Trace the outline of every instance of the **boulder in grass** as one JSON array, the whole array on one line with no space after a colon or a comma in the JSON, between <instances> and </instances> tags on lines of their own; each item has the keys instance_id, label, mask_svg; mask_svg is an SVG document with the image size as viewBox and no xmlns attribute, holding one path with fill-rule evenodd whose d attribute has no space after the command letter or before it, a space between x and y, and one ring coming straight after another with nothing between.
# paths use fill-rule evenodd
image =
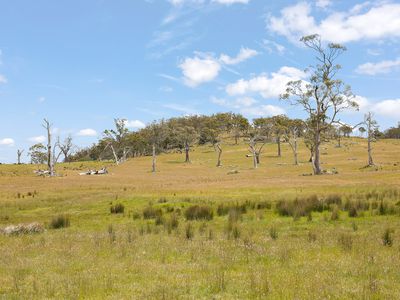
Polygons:
<instances>
[{"instance_id":1,"label":"boulder in grass","mask_svg":"<svg viewBox=\"0 0 400 300\"><path fill-rule=\"evenodd\" d=\"M10 235L31 234L40 233L44 232L44 228L42 224L35 222L34 223L24 224L10 225L0 229L0 233L2 233L5 235Z\"/></svg>"}]
</instances>

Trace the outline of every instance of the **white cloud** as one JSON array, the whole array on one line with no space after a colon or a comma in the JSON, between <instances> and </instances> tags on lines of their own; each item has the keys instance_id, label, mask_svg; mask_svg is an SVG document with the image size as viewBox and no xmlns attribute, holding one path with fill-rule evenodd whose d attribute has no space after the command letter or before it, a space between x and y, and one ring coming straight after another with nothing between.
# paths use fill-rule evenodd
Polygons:
<instances>
[{"instance_id":1,"label":"white cloud","mask_svg":"<svg viewBox=\"0 0 400 300\"><path fill-rule=\"evenodd\" d=\"M257 103L258 101L253 98L249 97L244 97L238 98L235 100L229 100L222 98L218 98L214 96L210 98L210 101L215 104L226 107L238 109L241 109L245 107L250 107Z\"/></svg>"},{"instance_id":2,"label":"white cloud","mask_svg":"<svg viewBox=\"0 0 400 300\"><path fill-rule=\"evenodd\" d=\"M0 84L6 84L8 81L6 77L4 75L0 74Z\"/></svg>"},{"instance_id":3,"label":"white cloud","mask_svg":"<svg viewBox=\"0 0 400 300\"><path fill-rule=\"evenodd\" d=\"M36 143L42 143L46 141L46 137L42 135L41 136L37 136L29 138L28 141Z\"/></svg>"},{"instance_id":4,"label":"white cloud","mask_svg":"<svg viewBox=\"0 0 400 300\"><path fill-rule=\"evenodd\" d=\"M271 73L271 75L269 76L265 74L253 78L249 80L239 79L236 83L230 84L226 86L226 92L231 96L245 95L251 93L258 93L264 98L276 98L285 91L287 83L290 81L303 79L306 77L306 73L298 69L291 67L284 66L277 72Z\"/></svg>"},{"instance_id":5,"label":"white cloud","mask_svg":"<svg viewBox=\"0 0 400 300\"><path fill-rule=\"evenodd\" d=\"M215 79L218 75L221 69L220 63L211 56L207 55L203 58L196 56L193 58L186 58L179 66L184 76L184 80L185 84L191 87L195 87L203 83L211 81Z\"/></svg>"},{"instance_id":6,"label":"white cloud","mask_svg":"<svg viewBox=\"0 0 400 300\"><path fill-rule=\"evenodd\" d=\"M285 114L285 110L282 108L277 106L271 105L262 105L258 106L248 107L242 109L241 112L246 115L258 117L264 117Z\"/></svg>"},{"instance_id":7,"label":"white cloud","mask_svg":"<svg viewBox=\"0 0 400 300\"><path fill-rule=\"evenodd\" d=\"M218 3L220 4L229 5L238 3L243 4L248 4L250 0L212 0L212 2Z\"/></svg>"},{"instance_id":8,"label":"white cloud","mask_svg":"<svg viewBox=\"0 0 400 300\"><path fill-rule=\"evenodd\" d=\"M128 128L138 129L143 128L146 126L142 121L138 120L126 120L125 122L125 126Z\"/></svg>"},{"instance_id":9,"label":"white cloud","mask_svg":"<svg viewBox=\"0 0 400 300\"><path fill-rule=\"evenodd\" d=\"M363 74L372 75L389 73L392 71L398 69L400 69L400 58L396 59L398 60L387 60L376 63L373 63L369 62L361 65L357 67L356 72L360 74Z\"/></svg>"},{"instance_id":10,"label":"white cloud","mask_svg":"<svg viewBox=\"0 0 400 300\"><path fill-rule=\"evenodd\" d=\"M214 80L219 74L221 70L223 65L235 65L240 63L258 54L258 52L254 50L247 48L241 48L237 56L233 58L225 54L221 54L219 59L215 58L214 55L206 53L196 52L194 58L186 58L177 66L182 70L184 82L187 86L195 87L203 83L209 82Z\"/></svg>"},{"instance_id":11,"label":"white cloud","mask_svg":"<svg viewBox=\"0 0 400 300\"><path fill-rule=\"evenodd\" d=\"M0 139L0 146L14 146L15 142L12 138L3 138L5 139Z\"/></svg>"},{"instance_id":12,"label":"white cloud","mask_svg":"<svg viewBox=\"0 0 400 300\"><path fill-rule=\"evenodd\" d=\"M358 104L359 108L360 111L364 111L368 109L370 107L370 103L368 99L364 97L357 95L352 99L354 101Z\"/></svg>"},{"instance_id":13,"label":"white cloud","mask_svg":"<svg viewBox=\"0 0 400 300\"><path fill-rule=\"evenodd\" d=\"M42 96L40 98L39 96L38 102L41 103L45 102L46 98Z\"/></svg>"},{"instance_id":14,"label":"white cloud","mask_svg":"<svg viewBox=\"0 0 400 300\"><path fill-rule=\"evenodd\" d=\"M221 62L228 65L234 65L242 62L248 59L257 55L258 55L258 52L255 50L247 48L243 48L243 46L240 50L239 54L234 58L232 58L225 54L221 54L220 59Z\"/></svg>"},{"instance_id":15,"label":"white cloud","mask_svg":"<svg viewBox=\"0 0 400 300\"><path fill-rule=\"evenodd\" d=\"M88 137L92 137L97 136L97 134L96 130L89 128L85 129L81 129L83 130L78 131L77 136Z\"/></svg>"},{"instance_id":16,"label":"white cloud","mask_svg":"<svg viewBox=\"0 0 400 300\"><path fill-rule=\"evenodd\" d=\"M366 6L355 6L348 11L342 12L332 12L324 19L319 22L311 15L312 9L310 4L306 2L301 2L295 5L282 8L280 17L268 17L267 22L267 27L273 32L277 33L286 37L293 42L297 42L301 36L318 33L326 41L341 43L351 42L363 40L375 40L379 41L383 39L400 37L400 24L399 20L400 12L400 3L392 3L383 1L369 7L368 11Z\"/></svg>"},{"instance_id":17,"label":"white cloud","mask_svg":"<svg viewBox=\"0 0 400 300\"><path fill-rule=\"evenodd\" d=\"M374 112L379 115L386 117L393 118L399 120L400 118L400 99L396 99L392 100L384 100L374 104L372 107L371 111Z\"/></svg>"},{"instance_id":18,"label":"white cloud","mask_svg":"<svg viewBox=\"0 0 400 300\"><path fill-rule=\"evenodd\" d=\"M332 5L332 1L330 0L316 0L316 4L315 5L319 8L323 8L323 9L328 7Z\"/></svg>"},{"instance_id":19,"label":"white cloud","mask_svg":"<svg viewBox=\"0 0 400 300\"><path fill-rule=\"evenodd\" d=\"M282 45L274 41L268 40L269 39L264 39L262 45L265 50L267 50L269 54L276 52L280 55L284 54L284 53L286 50L286 48Z\"/></svg>"}]
</instances>

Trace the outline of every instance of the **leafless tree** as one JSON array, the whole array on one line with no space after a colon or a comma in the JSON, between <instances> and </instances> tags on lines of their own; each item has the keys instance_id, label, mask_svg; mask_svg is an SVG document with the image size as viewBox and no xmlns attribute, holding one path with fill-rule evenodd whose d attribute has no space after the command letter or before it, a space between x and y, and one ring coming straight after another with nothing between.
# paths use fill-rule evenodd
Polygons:
<instances>
[{"instance_id":1,"label":"leafless tree","mask_svg":"<svg viewBox=\"0 0 400 300\"><path fill-rule=\"evenodd\" d=\"M70 135L62 142L61 143L59 138L58 137L57 145L64 156L64 162L69 162L69 157L74 147L73 143L72 142L72 138Z\"/></svg>"},{"instance_id":2,"label":"leafless tree","mask_svg":"<svg viewBox=\"0 0 400 300\"><path fill-rule=\"evenodd\" d=\"M374 118L372 113L368 112L364 117L364 121L363 123L366 127L367 134L368 150L368 166L373 166L375 165L373 160L372 153L373 147L372 149L372 144L376 139L375 133L378 128L378 126L377 122Z\"/></svg>"},{"instance_id":3,"label":"leafless tree","mask_svg":"<svg viewBox=\"0 0 400 300\"><path fill-rule=\"evenodd\" d=\"M17 164L20 165L21 163L21 157L24 151L25 150L19 150L18 148L17 153Z\"/></svg>"},{"instance_id":4,"label":"leafless tree","mask_svg":"<svg viewBox=\"0 0 400 300\"><path fill-rule=\"evenodd\" d=\"M222 166L221 160L222 152L222 148L220 143L219 141L216 145L216 149L218 150L218 154L217 165L215 166L220 167Z\"/></svg>"},{"instance_id":5,"label":"leafless tree","mask_svg":"<svg viewBox=\"0 0 400 300\"><path fill-rule=\"evenodd\" d=\"M55 176L54 167L53 148L52 144L51 143L52 134L51 130L52 124L46 119L44 119L43 122L43 128L46 129L47 135L47 165L49 169L49 175L51 176Z\"/></svg>"}]
</instances>

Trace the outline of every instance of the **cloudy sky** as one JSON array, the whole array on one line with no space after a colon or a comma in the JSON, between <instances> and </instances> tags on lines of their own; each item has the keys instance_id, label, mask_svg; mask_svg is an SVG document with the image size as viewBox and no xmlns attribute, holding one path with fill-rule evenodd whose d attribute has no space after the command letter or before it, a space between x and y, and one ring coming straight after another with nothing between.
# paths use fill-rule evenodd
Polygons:
<instances>
[{"instance_id":1,"label":"cloudy sky","mask_svg":"<svg viewBox=\"0 0 400 300\"><path fill-rule=\"evenodd\" d=\"M314 0L302 1L280 0L125 0L118 1L104 0L36 0L0 0L0 162L16 162L16 149L28 149L31 144L44 141L44 129L40 126L44 116L53 122L55 134L64 137L71 133L76 144L87 145L95 141L104 129L112 127L113 117L128 118L128 126L134 130L153 120L189 114L207 114L223 111L239 112L250 118L285 113L292 117L304 117L302 110L277 100L288 80L305 78L304 69L314 62L314 54L299 44L299 38L304 35L318 33L327 42L343 43L349 50L339 58L343 68L339 77L351 85L360 105L360 112L350 112L343 115L342 120L349 123L358 123L367 110L374 111L382 129L398 124L400 117L400 1Z\"/></svg>"}]
</instances>

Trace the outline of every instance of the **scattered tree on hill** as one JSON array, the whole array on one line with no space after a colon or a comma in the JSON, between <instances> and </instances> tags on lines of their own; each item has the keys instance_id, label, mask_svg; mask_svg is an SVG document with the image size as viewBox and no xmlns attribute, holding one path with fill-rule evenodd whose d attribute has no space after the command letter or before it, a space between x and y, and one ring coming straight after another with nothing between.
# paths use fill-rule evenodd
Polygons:
<instances>
[{"instance_id":1,"label":"scattered tree on hill","mask_svg":"<svg viewBox=\"0 0 400 300\"><path fill-rule=\"evenodd\" d=\"M18 149L17 152L17 164L20 165L21 163L21 157L24 151L25 150L22 150Z\"/></svg>"},{"instance_id":2,"label":"scattered tree on hill","mask_svg":"<svg viewBox=\"0 0 400 300\"><path fill-rule=\"evenodd\" d=\"M58 137L57 145L64 156L64 162L69 162L70 160L71 153L73 149L74 146L72 142L72 138L70 135L62 142L61 143L59 138Z\"/></svg>"},{"instance_id":3,"label":"scattered tree on hill","mask_svg":"<svg viewBox=\"0 0 400 300\"><path fill-rule=\"evenodd\" d=\"M190 163L190 149L193 145L198 139L198 134L194 128L190 126L185 126L183 127L179 127L174 130L172 134L174 134L173 135L177 141L177 145L176 146L180 149L184 148L185 154L185 161L186 163Z\"/></svg>"},{"instance_id":4,"label":"scattered tree on hill","mask_svg":"<svg viewBox=\"0 0 400 300\"><path fill-rule=\"evenodd\" d=\"M114 160L117 165L124 162L127 158L128 153L129 149L125 144L125 139L129 131L126 127L126 119L114 119L115 129L104 130L104 134L106 143L105 151L108 147L111 149L114 159Z\"/></svg>"},{"instance_id":5,"label":"scattered tree on hill","mask_svg":"<svg viewBox=\"0 0 400 300\"><path fill-rule=\"evenodd\" d=\"M373 118L373 114L369 111L364 117L364 124L366 127L367 133L368 147L368 166L373 166L375 165L373 160L372 153L372 144L376 139L376 135L378 127L377 121Z\"/></svg>"},{"instance_id":6,"label":"scattered tree on hill","mask_svg":"<svg viewBox=\"0 0 400 300\"><path fill-rule=\"evenodd\" d=\"M46 152L47 150L45 146L41 143L36 143L38 144L35 144L29 148L29 155L31 158L31 163L34 164L43 164L45 163L47 159L47 155Z\"/></svg>"},{"instance_id":7,"label":"scattered tree on hill","mask_svg":"<svg viewBox=\"0 0 400 300\"><path fill-rule=\"evenodd\" d=\"M353 99L354 97L349 86L345 86L341 80L335 78L341 66L334 63L339 55L347 49L339 44L331 43L326 47L323 46L319 34L302 37L301 41L308 47L316 52L317 65L311 67L312 72L308 83L303 82L302 80L289 82L285 93L281 95L281 99L289 100L292 104L302 106L307 113L309 118L309 125L308 130L312 138L313 150L312 163L314 174L318 175L322 173L320 158L320 146L322 141L321 137L330 125L340 123L338 117L339 113L346 109L353 108L358 108L358 104Z\"/></svg>"},{"instance_id":8,"label":"scattered tree on hill","mask_svg":"<svg viewBox=\"0 0 400 300\"><path fill-rule=\"evenodd\" d=\"M291 120L288 120L286 127L284 129L284 133L283 137L286 142L288 143L292 150L294 159L294 164L298 166L298 138L302 135L304 131L305 125L304 121L299 119L295 119Z\"/></svg>"},{"instance_id":9,"label":"scattered tree on hill","mask_svg":"<svg viewBox=\"0 0 400 300\"><path fill-rule=\"evenodd\" d=\"M239 138L243 137L243 136L247 135L250 125L247 119L240 114L231 114L231 131L233 136L235 140L235 145L239 144L238 143Z\"/></svg>"},{"instance_id":10,"label":"scattered tree on hill","mask_svg":"<svg viewBox=\"0 0 400 300\"><path fill-rule=\"evenodd\" d=\"M386 130L385 130L384 134L384 138L395 139L400 139L400 122L399 122L397 127L392 127Z\"/></svg>"}]
</instances>

